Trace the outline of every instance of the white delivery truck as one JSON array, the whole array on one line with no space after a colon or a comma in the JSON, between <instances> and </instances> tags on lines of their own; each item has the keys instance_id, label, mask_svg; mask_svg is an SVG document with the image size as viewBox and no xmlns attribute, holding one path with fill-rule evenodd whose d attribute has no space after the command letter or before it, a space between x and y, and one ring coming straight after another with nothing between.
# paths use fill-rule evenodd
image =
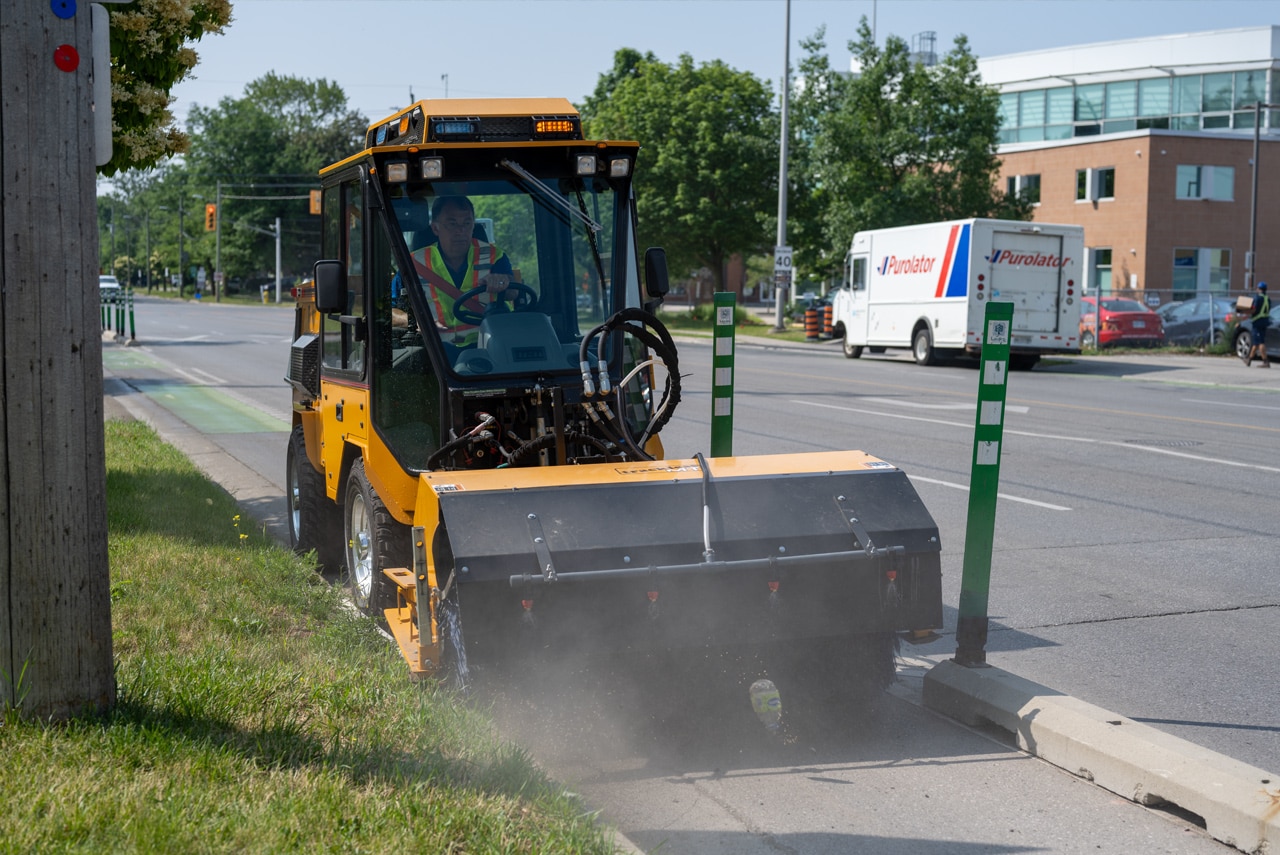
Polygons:
<instances>
[{"instance_id":1,"label":"white delivery truck","mask_svg":"<svg viewBox=\"0 0 1280 855\"><path fill-rule=\"evenodd\" d=\"M846 283L833 296L833 332L843 338L845 356L858 358L865 347L876 353L888 348L910 348L917 363L927 366L948 355L980 353L986 302L1003 301L1014 303L1010 364L1014 369L1031 369L1043 354L1080 353L1080 324L1084 242L1081 226L986 219L970 219L860 232L854 236L847 263Z\"/></svg>"}]
</instances>

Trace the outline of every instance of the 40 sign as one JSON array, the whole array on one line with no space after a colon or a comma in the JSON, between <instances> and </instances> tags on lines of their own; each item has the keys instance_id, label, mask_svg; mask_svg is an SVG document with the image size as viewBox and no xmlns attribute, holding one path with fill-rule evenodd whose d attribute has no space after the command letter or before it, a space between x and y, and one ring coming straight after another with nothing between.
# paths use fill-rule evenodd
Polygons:
<instances>
[{"instance_id":1,"label":"40 sign","mask_svg":"<svg viewBox=\"0 0 1280 855\"><path fill-rule=\"evenodd\" d=\"M779 246L775 247L774 262L775 260L774 270L775 274L790 274L792 270L792 249L788 246Z\"/></svg>"}]
</instances>

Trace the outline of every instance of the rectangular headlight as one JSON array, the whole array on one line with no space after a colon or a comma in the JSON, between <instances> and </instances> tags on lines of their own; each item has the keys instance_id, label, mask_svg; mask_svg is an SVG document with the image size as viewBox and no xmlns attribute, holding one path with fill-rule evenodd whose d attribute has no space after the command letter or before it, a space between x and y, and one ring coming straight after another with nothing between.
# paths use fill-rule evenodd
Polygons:
<instances>
[{"instance_id":1,"label":"rectangular headlight","mask_svg":"<svg viewBox=\"0 0 1280 855\"><path fill-rule=\"evenodd\" d=\"M443 159L439 157L427 157L420 161L421 178L425 180L436 180L442 178L443 174Z\"/></svg>"},{"instance_id":2,"label":"rectangular headlight","mask_svg":"<svg viewBox=\"0 0 1280 855\"><path fill-rule=\"evenodd\" d=\"M580 176L594 175L597 168L597 157L594 155L578 155L576 165L576 174Z\"/></svg>"},{"instance_id":3,"label":"rectangular headlight","mask_svg":"<svg viewBox=\"0 0 1280 855\"><path fill-rule=\"evenodd\" d=\"M609 175L613 178L618 178L627 176L629 174L630 162L628 158L614 158L610 160Z\"/></svg>"},{"instance_id":4,"label":"rectangular headlight","mask_svg":"<svg viewBox=\"0 0 1280 855\"><path fill-rule=\"evenodd\" d=\"M400 183L407 181L408 165L406 161L398 161L396 162L390 162L386 164L387 179L389 182Z\"/></svg>"}]
</instances>

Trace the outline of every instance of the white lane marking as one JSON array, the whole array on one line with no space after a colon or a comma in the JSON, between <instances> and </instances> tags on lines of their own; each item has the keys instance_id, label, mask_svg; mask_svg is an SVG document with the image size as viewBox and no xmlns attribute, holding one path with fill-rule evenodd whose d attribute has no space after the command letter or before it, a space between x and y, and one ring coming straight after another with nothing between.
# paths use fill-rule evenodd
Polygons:
<instances>
[{"instance_id":1,"label":"white lane marking","mask_svg":"<svg viewBox=\"0 0 1280 855\"><path fill-rule=\"evenodd\" d=\"M1031 505L1047 509L1059 511L1069 511L1073 508L1066 507L1003 493L997 493L998 498ZM968 493L969 487L961 484L909 474L909 479L914 482L918 481L961 490Z\"/></svg>"},{"instance_id":2,"label":"white lane marking","mask_svg":"<svg viewBox=\"0 0 1280 855\"><path fill-rule=\"evenodd\" d=\"M1280 407L1251 404L1233 403L1191 399L1182 399L1185 403L1205 404L1217 407L1232 407L1264 410L1269 411L1280 411Z\"/></svg>"},{"instance_id":3,"label":"white lane marking","mask_svg":"<svg viewBox=\"0 0 1280 855\"><path fill-rule=\"evenodd\" d=\"M202 376L209 379L207 381L214 385L226 385L226 381L219 377L202 369L193 367L188 369L191 372Z\"/></svg>"},{"instance_id":4,"label":"white lane marking","mask_svg":"<svg viewBox=\"0 0 1280 855\"><path fill-rule=\"evenodd\" d=\"M973 410L975 405L971 402L952 402L938 403L914 401L892 398L864 397L859 399L867 402L925 409L948 410ZM1006 405L1004 408L1006 412L1013 412L1025 414L1029 412L1029 407L1020 405Z\"/></svg>"},{"instance_id":5,"label":"white lane marking","mask_svg":"<svg viewBox=\"0 0 1280 855\"><path fill-rule=\"evenodd\" d=\"M1036 438L1109 446L1129 450L1160 454L1194 461L1271 473L1280 473L1280 468L1222 458L1191 454L1153 446L1086 437L1058 435L1007 429L1003 433ZM883 417L926 422L972 430L973 425L937 419L892 413L793 399L791 403L808 406Z\"/></svg>"}]
</instances>

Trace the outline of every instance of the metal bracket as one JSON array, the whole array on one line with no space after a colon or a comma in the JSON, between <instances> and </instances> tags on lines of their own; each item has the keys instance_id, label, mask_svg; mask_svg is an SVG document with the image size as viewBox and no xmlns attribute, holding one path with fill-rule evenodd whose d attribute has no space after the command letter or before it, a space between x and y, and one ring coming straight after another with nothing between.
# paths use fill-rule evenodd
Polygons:
<instances>
[{"instance_id":1,"label":"metal bracket","mask_svg":"<svg viewBox=\"0 0 1280 855\"><path fill-rule=\"evenodd\" d=\"M834 499L836 505L857 541L858 545L870 556L876 554L876 548L868 532L858 517L850 501L844 496L837 495Z\"/></svg>"},{"instance_id":2,"label":"metal bracket","mask_svg":"<svg viewBox=\"0 0 1280 855\"><path fill-rule=\"evenodd\" d=\"M557 581L558 578L550 551L539 519L536 514L530 513L527 517L529 530L532 538L533 546L543 580L548 583Z\"/></svg>"}]
</instances>

